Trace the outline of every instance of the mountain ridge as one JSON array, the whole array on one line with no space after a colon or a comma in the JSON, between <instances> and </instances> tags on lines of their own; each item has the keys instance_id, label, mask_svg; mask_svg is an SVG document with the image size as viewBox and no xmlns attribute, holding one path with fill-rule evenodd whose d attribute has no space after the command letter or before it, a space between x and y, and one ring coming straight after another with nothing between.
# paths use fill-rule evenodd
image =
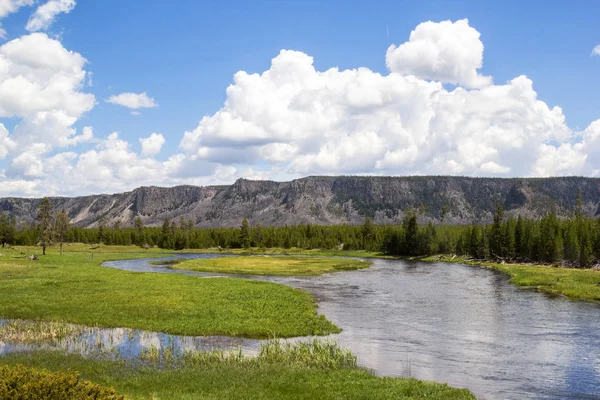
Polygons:
<instances>
[{"instance_id":1,"label":"mountain ridge","mask_svg":"<svg viewBox=\"0 0 600 400\"><path fill-rule=\"evenodd\" d=\"M445 176L311 176L286 182L260 181L240 179L231 185L209 186L184 185L171 187L145 186L123 193L91 195L75 197L50 197L56 211L64 208L75 227L96 227L101 218L109 225L117 221L123 226L131 226L138 215L147 226L159 226L166 218L192 220L196 227L235 227L245 217L253 224L283 226L303 223L322 224L359 224L368 216L381 225L401 223L404 210L425 206L425 213L421 219L435 223L466 224L490 221L496 202L500 202L506 210L506 215L521 215L538 219L554 207L559 216L566 216L573 212L580 189L586 214L590 216L600 216L600 178L579 177L525 178L484 178ZM0 199L0 211L15 216L21 224L34 222L40 198L7 197Z\"/></svg>"}]
</instances>

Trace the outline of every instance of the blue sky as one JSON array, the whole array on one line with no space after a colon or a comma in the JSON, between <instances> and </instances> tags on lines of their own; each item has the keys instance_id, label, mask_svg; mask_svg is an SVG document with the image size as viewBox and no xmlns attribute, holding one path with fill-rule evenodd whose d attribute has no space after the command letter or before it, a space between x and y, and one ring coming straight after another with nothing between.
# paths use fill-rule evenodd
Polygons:
<instances>
[{"instance_id":1,"label":"blue sky","mask_svg":"<svg viewBox=\"0 0 600 400\"><path fill-rule=\"evenodd\" d=\"M455 174L504 176L570 174L596 175L600 167L588 150L595 146L595 133L581 134L600 118L600 56L592 56L592 51L600 42L598 23L600 3L595 1L564 2L480 1L385 1L363 2L333 1L207 1L78 1L70 12L57 14L48 28L39 31L88 60L82 68L91 76L92 84L76 90L95 96L95 104L84 112L77 112L72 127L78 132L92 126L95 140L62 147L54 143L36 154L42 165L37 171L27 171L14 165L23 144L11 146L0 160L0 180L6 184L0 195L68 194L128 189L140 184L215 183L218 170L225 182L239 177L284 179L319 173L401 174L454 172L443 163L459 164ZM293 143L247 116L241 116L264 131L260 145L271 143L266 137L278 137L272 142L293 146L292 164L263 154L273 148L257 148L256 139L237 140L232 148L225 128L209 138L206 133L198 134L194 145L182 150L181 142L184 132L197 130L201 118L215 116L227 98L226 90L237 71L259 74L270 69L272 60L282 49L295 50L314 58L314 69L320 73L337 66L340 70L366 68L385 77L391 73L386 63L386 51L391 44L400 45L408 41L410 33L424 22L458 21L466 18L483 43L483 65L477 73L493 77L494 85L501 85L523 74L530 79L536 96L550 108L560 106L570 134L566 136L558 122L546 129L562 131L534 142L525 154L537 148L542 154L528 165L503 165L502 160L510 158L490 144L489 157L473 163L455 155L464 140L457 135L447 146L422 154L420 149L432 146L427 142L409 139L401 141L385 136L380 155L360 154L349 148L345 156L365 159L365 164L353 165L340 161L323 160L314 155L330 151L326 143L301 151L314 136ZM165 139L164 144L151 160L164 163L179 154L187 160L168 175L153 179L151 170L130 175L109 166L105 175L88 179L107 179L112 183L97 187L61 187L54 168L47 168L45 159L68 151L76 154L70 159L74 170L84 168L77 157L92 149L99 153L107 147L99 143L115 131L132 154L140 152L139 139L159 132ZM31 34L24 28L37 8L46 2L40 1L1 18L0 22L6 33L5 43ZM140 115L132 115L131 109L106 102L110 96L126 93L147 93L159 106L137 110ZM25 133L13 131L26 117L17 112L4 112L0 118L13 142ZM347 136L375 133L378 138L383 122L379 120L376 128L369 127L366 131L344 124ZM554 170L539 165L562 164L576 153L585 158L581 163ZM250 160L235 159L236 148L256 153ZM542 145L554 147L557 159L539 161L549 150ZM429 82L437 77L419 75L415 67L402 74L419 76ZM399 155L412 146L421 152L408 158ZM448 92L464 84L439 81ZM395 164L382 160L387 152L396 152ZM209 142L208 156L197 153ZM195 168L204 171L196 177L192 172ZM489 127L502 125L490 119ZM533 130L524 136L541 136ZM239 115L241 110L229 110L231 115ZM464 87L475 92L481 87ZM427 140L440 140L434 134ZM415 137L427 134L414 131ZM438 169L429 166L440 162ZM72 176L63 171L60 177Z\"/></svg>"}]
</instances>

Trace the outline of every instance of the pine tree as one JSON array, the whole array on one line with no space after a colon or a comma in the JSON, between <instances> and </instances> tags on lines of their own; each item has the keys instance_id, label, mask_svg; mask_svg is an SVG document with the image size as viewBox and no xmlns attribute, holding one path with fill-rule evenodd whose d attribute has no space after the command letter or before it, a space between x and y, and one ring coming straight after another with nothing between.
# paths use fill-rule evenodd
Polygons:
<instances>
[{"instance_id":1,"label":"pine tree","mask_svg":"<svg viewBox=\"0 0 600 400\"><path fill-rule=\"evenodd\" d=\"M171 225L169 220L168 218L164 220L161 230L159 242L160 243L160 247L166 249L172 249L174 246Z\"/></svg>"},{"instance_id":2,"label":"pine tree","mask_svg":"<svg viewBox=\"0 0 600 400\"><path fill-rule=\"evenodd\" d=\"M107 236L106 219L104 216L99 219L98 224L98 242L106 244L107 240Z\"/></svg>"},{"instance_id":3,"label":"pine tree","mask_svg":"<svg viewBox=\"0 0 600 400\"><path fill-rule=\"evenodd\" d=\"M506 252L506 248L505 241L506 241L505 234L503 227L504 211L500 203L497 203L489 238L489 245L490 251L492 256L496 258L504 257Z\"/></svg>"},{"instance_id":4,"label":"pine tree","mask_svg":"<svg viewBox=\"0 0 600 400\"><path fill-rule=\"evenodd\" d=\"M253 228L252 233L252 240L254 244L255 247L259 247L259 248L263 247L263 231L261 223L259 223Z\"/></svg>"},{"instance_id":5,"label":"pine tree","mask_svg":"<svg viewBox=\"0 0 600 400\"><path fill-rule=\"evenodd\" d=\"M592 262L593 250L591 236L591 229L590 225L587 221L583 221L579 238L579 268L589 268Z\"/></svg>"},{"instance_id":6,"label":"pine tree","mask_svg":"<svg viewBox=\"0 0 600 400\"><path fill-rule=\"evenodd\" d=\"M515 228L515 257L518 259L525 259L525 230L523 218L519 214Z\"/></svg>"},{"instance_id":7,"label":"pine tree","mask_svg":"<svg viewBox=\"0 0 600 400\"><path fill-rule=\"evenodd\" d=\"M250 244L251 240L250 235L250 229L248 220L245 217L242 221L240 228L240 241L243 248L250 248Z\"/></svg>"},{"instance_id":8,"label":"pine tree","mask_svg":"<svg viewBox=\"0 0 600 400\"><path fill-rule=\"evenodd\" d=\"M539 224L539 249L538 247L540 261L551 263L559 262L562 258L563 241L560 232L560 224L556 215L556 210L552 208L551 213L547 216L542 218Z\"/></svg>"},{"instance_id":9,"label":"pine tree","mask_svg":"<svg viewBox=\"0 0 600 400\"><path fill-rule=\"evenodd\" d=\"M592 232L594 237L593 241L594 255L596 259L596 260L600 262L600 218L598 218L592 226L593 226Z\"/></svg>"},{"instance_id":10,"label":"pine tree","mask_svg":"<svg viewBox=\"0 0 600 400\"><path fill-rule=\"evenodd\" d=\"M479 250L480 237L479 232L479 228L473 224L470 229L469 236L467 242L467 251L470 256L474 258L481 258Z\"/></svg>"},{"instance_id":11,"label":"pine tree","mask_svg":"<svg viewBox=\"0 0 600 400\"><path fill-rule=\"evenodd\" d=\"M145 243L144 232L144 224L141 218L139 216L135 218L134 222L134 226L137 232L138 239L136 243L136 244L141 246L147 244Z\"/></svg>"},{"instance_id":12,"label":"pine tree","mask_svg":"<svg viewBox=\"0 0 600 400\"><path fill-rule=\"evenodd\" d=\"M70 226L69 225L69 218L64 208L60 212L56 217L55 224L56 240L60 243L60 255L63 256L63 243L68 240Z\"/></svg>"},{"instance_id":13,"label":"pine tree","mask_svg":"<svg viewBox=\"0 0 600 400\"><path fill-rule=\"evenodd\" d=\"M46 197L41 200L38 210L37 220L38 222L38 232L39 244L42 248L43 252L43 255L46 255L46 247L51 245L53 238L54 234L53 227L52 208L51 203L49 198Z\"/></svg>"},{"instance_id":14,"label":"pine tree","mask_svg":"<svg viewBox=\"0 0 600 400\"><path fill-rule=\"evenodd\" d=\"M578 243L578 248L579 252L578 256L578 260L580 268L588 268L591 263L592 254L593 250L592 245L592 241L590 227L584 217L584 210L581 189L579 189L578 194L575 215L575 219Z\"/></svg>"},{"instance_id":15,"label":"pine tree","mask_svg":"<svg viewBox=\"0 0 600 400\"><path fill-rule=\"evenodd\" d=\"M368 250L372 250L375 238L375 227L373 222L370 217L366 217L362 226L361 231L363 249Z\"/></svg>"},{"instance_id":16,"label":"pine tree","mask_svg":"<svg viewBox=\"0 0 600 400\"><path fill-rule=\"evenodd\" d=\"M9 226L9 220L7 216L3 213L0 213L0 242L2 245L2 247L6 247L5 246L8 242L7 238L8 234Z\"/></svg>"},{"instance_id":17,"label":"pine tree","mask_svg":"<svg viewBox=\"0 0 600 400\"><path fill-rule=\"evenodd\" d=\"M406 210L403 223L404 231L404 255L415 256L419 254L419 245L418 230L417 215L414 209Z\"/></svg>"},{"instance_id":18,"label":"pine tree","mask_svg":"<svg viewBox=\"0 0 600 400\"><path fill-rule=\"evenodd\" d=\"M579 261L580 253L578 236L576 227L573 221L567 221L563 228L563 255L564 259L570 263L574 264Z\"/></svg>"}]
</instances>

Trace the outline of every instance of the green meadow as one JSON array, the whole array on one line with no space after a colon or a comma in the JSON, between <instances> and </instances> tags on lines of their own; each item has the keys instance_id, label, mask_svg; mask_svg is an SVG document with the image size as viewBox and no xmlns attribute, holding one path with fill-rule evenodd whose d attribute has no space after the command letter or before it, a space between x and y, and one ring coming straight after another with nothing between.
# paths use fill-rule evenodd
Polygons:
<instances>
[{"instance_id":1,"label":"green meadow","mask_svg":"<svg viewBox=\"0 0 600 400\"><path fill-rule=\"evenodd\" d=\"M0 318L39 319L94 326L135 328L181 335L220 335L259 338L322 335L339 332L339 328L317 313L315 300L310 294L287 286L272 283L228 278L208 278L177 275L128 272L100 266L102 262L109 260L139 258L147 255L130 252L109 253L108 249L96 250L93 259L85 251L67 252L61 257L55 249L49 249L48 254L35 261L5 257L0 258ZM148 255L165 255L157 252Z\"/></svg>"}]
</instances>

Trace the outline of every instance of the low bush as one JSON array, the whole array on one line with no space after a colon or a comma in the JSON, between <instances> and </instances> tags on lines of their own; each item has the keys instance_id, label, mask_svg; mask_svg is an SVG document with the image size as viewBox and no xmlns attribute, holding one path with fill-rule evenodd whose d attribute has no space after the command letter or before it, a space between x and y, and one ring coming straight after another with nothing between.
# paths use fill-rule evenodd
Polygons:
<instances>
[{"instance_id":1,"label":"low bush","mask_svg":"<svg viewBox=\"0 0 600 400\"><path fill-rule=\"evenodd\" d=\"M0 366L0 399L23 400L124 400L125 397L117 394L114 389L101 386L88 381L82 380L78 374L67 372L59 372L55 373L28 368L18 365L13 368Z\"/></svg>"}]
</instances>

